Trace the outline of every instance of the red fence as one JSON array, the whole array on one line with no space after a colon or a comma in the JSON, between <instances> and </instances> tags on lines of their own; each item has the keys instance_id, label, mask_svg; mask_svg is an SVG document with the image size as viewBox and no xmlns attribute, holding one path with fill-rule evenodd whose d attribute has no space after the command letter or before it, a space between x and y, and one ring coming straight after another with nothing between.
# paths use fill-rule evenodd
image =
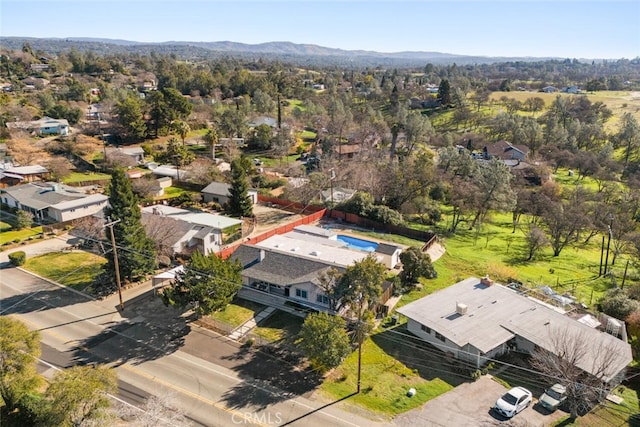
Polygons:
<instances>
[{"instance_id":1,"label":"red fence","mask_svg":"<svg viewBox=\"0 0 640 427\"><path fill-rule=\"evenodd\" d=\"M324 216L326 209L322 208L317 211L307 216L283 225L254 237L238 242L232 246L225 248L217 254L223 258L227 258L235 251L240 244L255 244L275 235L283 234L294 230L294 228L300 225L308 225L316 222Z\"/></svg>"},{"instance_id":2,"label":"red fence","mask_svg":"<svg viewBox=\"0 0 640 427\"><path fill-rule=\"evenodd\" d=\"M392 234L400 235L425 242L424 246L422 248L423 251L427 249L436 241L437 237L435 233L430 231L417 230L402 226L388 224L384 224L365 218L364 218L352 213L347 213L333 209L327 212L327 216L334 219L338 219L348 223L357 225L364 228L370 229L374 231L383 231Z\"/></svg>"}]
</instances>

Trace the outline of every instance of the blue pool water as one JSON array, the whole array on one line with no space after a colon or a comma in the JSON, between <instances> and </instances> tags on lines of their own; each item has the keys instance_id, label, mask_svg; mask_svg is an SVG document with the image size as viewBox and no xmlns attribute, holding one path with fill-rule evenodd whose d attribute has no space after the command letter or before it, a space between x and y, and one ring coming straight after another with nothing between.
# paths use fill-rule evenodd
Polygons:
<instances>
[{"instance_id":1,"label":"blue pool water","mask_svg":"<svg viewBox=\"0 0 640 427\"><path fill-rule=\"evenodd\" d=\"M359 250L370 252L374 252L378 245L378 243L362 239L360 239L344 235L337 235L337 239L347 244L348 247Z\"/></svg>"}]
</instances>

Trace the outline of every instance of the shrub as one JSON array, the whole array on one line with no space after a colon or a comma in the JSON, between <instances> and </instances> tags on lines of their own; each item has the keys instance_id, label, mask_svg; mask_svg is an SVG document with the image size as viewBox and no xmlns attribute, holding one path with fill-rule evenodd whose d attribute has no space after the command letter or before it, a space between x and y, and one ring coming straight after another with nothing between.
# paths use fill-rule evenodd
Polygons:
<instances>
[{"instance_id":1,"label":"shrub","mask_svg":"<svg viewBox=\"0 0 640 427\"><path fill-rule=\"evenodd\" d=\"M26 260L26 253L23 251L15 251L17 252L9 253L8 257L12 265L17 266L21 266L25 264Z\"/></svg>"},{"instance_id":2,"label":"shrub","mask_svg":"<svg viewBox=\"0 0 640 427\"><path fill-rule=\"evenodd\" d=\"M19 238L15 238L14 240L13 238L13 243L17 243L16 244L21 242L21 239Z\"/></svg>"}]
</instances>

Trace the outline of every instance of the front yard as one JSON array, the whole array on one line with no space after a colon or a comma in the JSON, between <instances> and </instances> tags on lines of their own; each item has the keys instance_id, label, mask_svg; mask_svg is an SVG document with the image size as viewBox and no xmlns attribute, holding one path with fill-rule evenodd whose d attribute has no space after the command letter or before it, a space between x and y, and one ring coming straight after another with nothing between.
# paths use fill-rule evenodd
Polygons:
<instances>
[{"instance_id":1,"label":"front yard","mask_svg":"<svg viewBox=\"0 0 640 427\"><path fill-rule=\"evenodd\" d=\"M93 284L95 278L102 270L102 265L107 261L102 257L98 256L91 253L78 251L69 253L54 252L38 256L32 258L28 258L23 268L41 276L77 290L84 290L88 287Z\"/></svg>"}]
</instances>

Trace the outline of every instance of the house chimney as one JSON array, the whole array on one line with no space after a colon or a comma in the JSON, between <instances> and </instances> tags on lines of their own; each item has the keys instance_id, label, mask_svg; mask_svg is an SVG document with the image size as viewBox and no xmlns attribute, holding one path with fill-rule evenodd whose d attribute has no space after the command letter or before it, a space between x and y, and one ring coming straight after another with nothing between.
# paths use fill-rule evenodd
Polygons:
<instances>
[{"instance_id":1,"label":"house chimney","mask_svg":"<svg viewBox=\"0 0 640 427\"><path fill-rule=\"evenodd\" d=\"M486 286L490 286L493 284L493 280L490 279L488 275L486 275L481 279L480 283Z\"/></svg>"}]
</instances>

